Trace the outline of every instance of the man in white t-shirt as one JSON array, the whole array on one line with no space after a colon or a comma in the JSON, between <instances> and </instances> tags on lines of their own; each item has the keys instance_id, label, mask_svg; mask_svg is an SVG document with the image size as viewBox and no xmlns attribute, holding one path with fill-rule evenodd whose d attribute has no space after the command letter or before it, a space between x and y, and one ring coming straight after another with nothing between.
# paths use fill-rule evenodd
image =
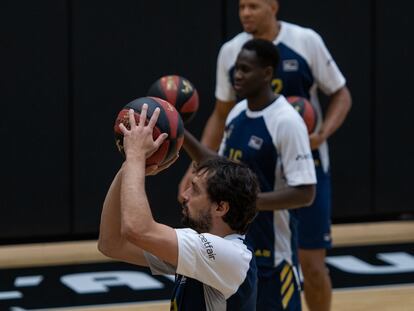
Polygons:
<instances>
[{"instance_id":1,"label":"man in white t-shirt","mask_svg":"<svg viewBox=\"0 0 414 311\"><path fill-rule=\"evenodd\" d=\"M153 219L145 190L145 175L157 173L159 169L155 166L146 168L146 158L156 151L166 137L163 133L154 142L152 132L159 114L159 107L155 110L148 124L145 123L148 106L144 103L139 123L135 123L134 111L129 110L130 131L121 123L120 128L124 135L124 147L126 159L113 181L105 199L102 212L98 248L104 254L115 259L143 266L148 266L154 274L176 274L176 279L171 301L171 310L198 310L215 311L219 310L246 311L255 311L257 290L257 276L255 258L244 242L244 234L255 216L258 186L255 174L245 166L225 159L217 157L200 164L197 168L190 186L184 193L183 214L183 221L189 228L177 229L158 223Z\"/></svg>"},{"instance_id":2,"label":"man in white t-shirt","mask_svg":"<svg viewBox=\"0 0 414 311\"><path fill-rule=\"evenodd\" d=\"M299 257L304 277L304 291L309 310L326 311L330 309L331 297L331 284L325 263L326 249L331 247L330 225L331 221L331 204L330 169L327 140L343 123L351 107L351 97L344 78L326 47L321 37L311 29L278 20L276 16L279 8L278 0L239 0L239 17L244 30L222 46L217 61L216 96L216 104L203 132L202 143L213 150L218 150L224 130L226 117L238 99L234 87L234 74L236 58L243 44L253 38L262 38L273 42L278 48L281 60L272 83L274 92L286 96L301 96L311 101L317 111L318 121L316 129L309 137L314 159L318 182L315 201L310 208L299 209L296 213L298 218ZM317 95L318 88L330 98L323 120ZM189 169L180 184L179 195L186 186L191 175L191 169Z\"/></svg>"}]
</instances>

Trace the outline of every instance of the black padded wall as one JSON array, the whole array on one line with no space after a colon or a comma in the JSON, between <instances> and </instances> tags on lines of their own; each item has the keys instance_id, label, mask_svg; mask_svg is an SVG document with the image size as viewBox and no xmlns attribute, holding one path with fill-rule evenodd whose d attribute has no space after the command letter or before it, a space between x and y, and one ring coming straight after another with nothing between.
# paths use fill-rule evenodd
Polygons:
<instances>
[{"instance_id":1,"label":"black padded wall","mask_svg":"<svg viewBox=\"0 0 414 311\"><path fill-rule=\"evenodd\" d=\"M60 238L73 239L97 236L100 212L105 193L122 160L115 147L113 136L113 123L118 112L129 101L144 95L153 81L165 74L180 74L192 81L200 93L200 111L188 127L198 138L214 105L214 93L216 58L221 44L241 30L238 18L238 0L212 0L200 7L200 2L188 0L160 1L57 0L51 1L6 0L0 2L0 99L2 110L0 128L4 139L0 163L2 187L0 203L0 242L56 239ZM334 222L391 218L407 212L414 213L410 198L413 150L410 136L414 129L409 119L414 109L406 95L414 81L411 72L413 67L413 43L408 16L412 3L400 0L391 3L386 1L328 1L280 0L280 18L314 29L320 33L345 76L353 97L353 108L343 127L330 139L334 202ZM157 220L172 225L179 224L180 210L176 197L178 184L190 161L182 150L180 158L171 168L157 176L148 178L147 189Z\"/></svg>"},{"instance_id":2,"label":"black padded wall","mask_svg":"<svg viewBox=\"0 0 414 311\"><path fill-rule=\"evenodd\" d=\"M0 165L1 179L0 222L0 239L31 238L43 236L68 235L70 231L70 176L68 114L68 83L67 66L68 62L66 1L60 0L31 1L0 1L0 91L2 148Z\"/></svg>"},{"instance_id":3,"label":"black padded wall","mask_svg":"<svg viewBox=\"0 0 414 311\"><path fill-rule=\"evenodd\" d=\"M191 126L192 131L199 133L207 115L211 108L215 68L215 58L221 39L221 5L219 0L211 1L200 10L198 3L190 0L162 1L82 1L73 1L74 104L75 188L74 223L74 233L96 233L98 226L100 212L105 193L113 176L121 162L121 157L116 150L113 137L113 124L118 111L131 100L145 95L150 85L161 76L168 74L179 74L193 82L200 93L201 107ZM180 211L176 198L177 185L189 161L182 151L182 157L173 167L159 175L148 179L148 192L154 208L154 214L159 220L172 224L179 224Z\"/></svg>"},{"instance_id":4,"label":"black padded wall","mask_svg":"<svg viewBox=\"0 0 414 311\"><path fill-rule=\"evenodd\" d=\"M375 68L376 78L376 89L373 113L376 133L374 142L375 146L375 156L373 160L375 164L375 173L374 177L375 187L375 214L381 214L398 213L410 211L414 211L411 195L412 182L411 178L414 174L413 162L414 156L414 145L412 136L414 132L414 122L410 119L414 109L413 103L409 96L414 81L413 77L414 63L413 57L414 49L414 38L412 34L412 23L409 12L413 11L413 3L400 0L392 2L380 0L376 2L376 19L375 52L376 64Z\"/></svg>"}]
</instances>

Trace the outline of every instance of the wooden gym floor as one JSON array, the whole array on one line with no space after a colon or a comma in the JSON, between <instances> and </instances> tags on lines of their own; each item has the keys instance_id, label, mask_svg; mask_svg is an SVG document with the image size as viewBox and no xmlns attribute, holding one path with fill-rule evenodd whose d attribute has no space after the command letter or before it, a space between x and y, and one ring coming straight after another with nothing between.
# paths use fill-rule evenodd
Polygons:
<instances>
[{"instance_id":1,"label":"wooden gym floor","mask_svg":"<svg viewBox=\"0 0 414 311\"><path fill-rule=\"evenodd\" d=\"M0 269L59 265L68 264L107 262L111 261L99 253L96 248L96 241L84 241L80 242L71 242L8 246L0 246ZM377 287L369 288L357 288L334 290L332 311L363 311L414 310L414 283L409 285ZM414 221L401 221L399 222L389 222L333 225L332 232L335 247L365 245L392 244L414 242ZM164 311L169 310L168 302L163 302L115 305L96 307L89 307L54 309L46 309L52 311L65 310L88 311L110 311L114 310L125 311Z\"/></svg>"}]
</instances>

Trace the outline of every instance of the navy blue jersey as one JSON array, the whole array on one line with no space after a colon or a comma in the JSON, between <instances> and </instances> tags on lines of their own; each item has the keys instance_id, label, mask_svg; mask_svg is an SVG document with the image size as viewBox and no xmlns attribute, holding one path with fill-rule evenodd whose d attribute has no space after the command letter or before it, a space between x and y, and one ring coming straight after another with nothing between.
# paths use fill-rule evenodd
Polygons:
<instances>
[{"instance_id":1,"label":"navy blue jersey","mask_svg":"<svg viewBox=\"0 0 414 311\"><path fill-rule=\"evenodd\" d=\"M290 186L296 186L316 183L315 171L306 128L303 120L282 95L270 105L260 111L250 111L245 100L239 103L234 107L227 118L225 131L219 153L227 158L247 164L257 174L262 192L270 192ZM256 256L256 260L259 267L275 267L283 261L290 263L295 263L294 252L294 220L288 210L261 211L250 227L246 239L253 248Z\"/></svg>"}]
</instances>

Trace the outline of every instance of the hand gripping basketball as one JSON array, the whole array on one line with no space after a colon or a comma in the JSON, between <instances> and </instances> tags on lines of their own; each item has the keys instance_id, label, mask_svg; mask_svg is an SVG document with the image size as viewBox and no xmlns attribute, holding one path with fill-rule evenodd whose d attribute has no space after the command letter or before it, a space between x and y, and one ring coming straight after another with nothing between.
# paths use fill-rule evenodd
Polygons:
<instances>
[{"instance_id":1,"label":"hand gripping basketball","mask_svg":"<svg viewBox=\"0 0 414 311\"><path fill-rule=\"evenodd\" d=\"M146 163L146 167L155 166L159 168L166 168L176 160L184 138L184 129L182 120L176 109L169 103L159 98L149 97L143 97L134 100L126 105L119 113L115 121L114 127L115 141L119 151L125 156L124 143L124 131L129 135L134 135L135 131L147 131L148 139L150 138L149 132L153 134L147 150L147 145L140 147L145 148ZM157 139L162 133L166 133L168 137L163 139L159 145ZM126 143L135 147L135 142L131 142L128 137L125 142ZM130 125L133 120L136 127L132 131ZM121 130L121 123L125 129ZM156 145L150 145L156 142Z\"/></svg>"},{"instance_id":2,"label":"hand gripping basketball","mask_svg":"<svg viewBox=\"0 0 414 311\"><path fill-rule=\"evenodd\" d=\"M157 106L148 123L147 119L148 104L143 104L139 118L138 124L136 124L134 109L129 109L128 113L129 119L129 129L122 123L119 124L120 129L124 136L124 150L127 158L130 157L137 157L144 156L146 160L158 149L168 136L168 133L161 133L154 141L153 136L153 130L160 114L160 110Z\"/></svg>"}]
</instances>

